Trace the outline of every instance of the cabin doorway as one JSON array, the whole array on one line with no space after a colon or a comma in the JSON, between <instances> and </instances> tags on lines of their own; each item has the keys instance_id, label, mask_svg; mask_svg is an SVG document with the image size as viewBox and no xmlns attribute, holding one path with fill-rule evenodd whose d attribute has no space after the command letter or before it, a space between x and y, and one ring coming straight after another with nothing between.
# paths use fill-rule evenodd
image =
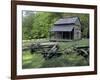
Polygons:
<instances>
[{"instance_id":1,"label":"cabin doorway","mask_svg":"<svg viewBox=\"0 0 100 80\"><path fill-rule=\"evenodd\" d=\"M70 33L68 32L63 32L62 39L70 39Z\"/></svg>"}]
</instances>

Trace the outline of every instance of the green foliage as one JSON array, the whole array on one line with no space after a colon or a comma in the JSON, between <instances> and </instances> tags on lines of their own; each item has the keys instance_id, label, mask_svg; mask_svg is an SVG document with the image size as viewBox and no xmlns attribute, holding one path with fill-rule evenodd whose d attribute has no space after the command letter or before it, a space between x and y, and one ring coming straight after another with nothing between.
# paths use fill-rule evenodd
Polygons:
<instances>
[{"instance_id":1,"label":"green foliage","mask_svg":"<svg viewBox=\"0 0 100 80\"><path fill-rule=\"evenodd\" d=\"M65 42L60 42L58 43L60 47L61 50L68 49L72 49L74 47L80 47L85 46L89 46L89 39L84 39L80 40L73 41Z\"/></svg>"},{"instance_id":2,"label":"green foliage","mask_svg":"<svg viewBox=\"0 0 100 80\"><path fill-rule=\"evenodd\" d=\"M63 13L49 12L34 12L32 13L31 11L31 15L29 11L26 11L27 15L28 16L23 16L23 20L22 24L23 30L22 28L23 32L22 30L23 36L23 40L28 39L35 39L44 38L48 38L50 33L49 30L50 32L51 27L53 27L54 22L60 18L64 18L69 17L76 16L80 18L81 24L82 25L81 28L82 34L82 38L86 38L89 37L89 28L88 30L89 26L89 14L85 14L73 13Z\"/></svg>"},{"instance_id":3,"label":"green foliage","mask_svg":"<svg viewBox=\"0 0 100 80\"><path fill-rule=\"evenodd\" d=\"M78 53L73 52L75 53L65 54L61 55L63 56L57 57L56 56L48 60L44 60L44 59L41 54L36 54L36 53L32 55L31 55L27 53L23 53L23 66L24 70L26 68L41 68L56 67L67 67L71 66L69 67L78 66L87 66L88 65L88 61L83 57L79 55L76 54Z\"/></svg>"},{"instance_id":4,"label":"green foliage","mask_svg":"<svg viewBox=\"0 0 100 80\"><path fill-rule=\"evenodd\" d=\"M43 62L44 62L44 59L41 54L38 53L34 53L32 56L28 50L27 52L23 52L23 66L21 67L26 68L37 68L41 67Z\"/></svg>"},{"instance_id":5,"label":"green foliage","mask_svg":"<svg viewBox=\"0 0 100 80\"><path fill-rule=\"evenodd\" d=\"M44 61L44 59L41 54L35 54L37 53L33 54L32 59L32 65L35 69L36 68L42 67L41 66Z\"/></svg>"},{"instance_id":6,"label":"green foliage","mask_svg":"<svg viewBox=\"0 0 100 80\"><path fill-rule=\"evenodd\" d=\"M77 55L77 53L73 52L75 53L66 54L68 55L63 55L62 58L65 62L65 65L68 66L84 66L88 65L88 63L83 56Z\"/></svg>"},{"instance_id":7,"label":"green foliage","mask_svg":"<svg viewBox=\"0 0 100 80\"><path fill-rule=\"evenodd\" d=\"M69 54L65 55L67 54L65 54L59 57L53 57L52 59L48 60L46 60L42 66L43 68L50 67L67 67L71 66L69 67L78 66L84 66L88 65L88 63L85 59L84 57L77 55L77 53L71 53Z\"/></svg>"},{"instance_id":8,"label":"green foliage","mask_svg":"<svg viewBox=\"0 0 100 80\"><path fill-rule=\"evenodd\" d=\"M49 31L51 27L55 21L55 19L56 21L59 16L58 14L58 17L56 13L53 13L43 12L39 12L35 14L35 17L32 30L33 34L32 34L34 39L41 38L48 38L49 36ZM56 14L56 15L55 16L55 14Z\"/></svg>"},{"instance_id":9,"label":"green foliage","mask_svg":"<svg viewBox=\"0 0 100 80\"><path fill-rule=\"evenodd\" d=\"M22 64L23 69L30 68L37 68L52 67L65 67L72 66L70 67L77 66L88 66L89 64L89 60L85 59L83 56L79 55L77 55L77 52L73 50L73 46L87 46L89 45L88 40L89 39L83 39L79 41L64 42L59 42L60 50L62 54L62 55L58 57L59 56L54 56L54 57L48 60L46 60L42 57L44 56L40 54L42 53L36 53L35 51L33 55L31 55L30 51L23 51L22 58L23 56L23 63L22 61L23 66ZM25 47L32 42L33 44L34 42L34 40L29 40L31 41L24 41L24 45L25 43L24 47ZM42 39L44 40L40 40L41 42L45 42L47 40ZM67 51L65 52L64 50L64 52L61 50L65 49Z\"/></svg>"},{"instance_id":10,"label":"green foliage","mask_svg":"<svg viewBox=\"0 0 100 80\"><path fill-rule=\"evenodd\" d=\"M80 15L80 19L82 27L81 25L82 34L83 39L84 38L88 38L89 36L89 14L83 14L85 15Z\"/></svg>"},{"instance_id":11,"label":"green foliage","mask_svg":"<svg viewBox=\"0 0 100 80\"><path fill-rule=\"evenodd\" d=\"M27 13L27 16L23 16L22 19L22 38L23 40L27 39L31 39L32 37L32 30L31 32L32 28L32 24L34 20L34 14Z\"/></svg>"}]
</instances>

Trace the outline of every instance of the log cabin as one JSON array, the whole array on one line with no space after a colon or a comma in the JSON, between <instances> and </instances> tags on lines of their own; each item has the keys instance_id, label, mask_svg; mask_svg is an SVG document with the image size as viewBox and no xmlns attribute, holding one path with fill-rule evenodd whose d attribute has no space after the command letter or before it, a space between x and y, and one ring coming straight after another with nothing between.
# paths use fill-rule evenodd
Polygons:
<instances>
[{"instance_id":1,"label":"log cabin","mask_svg":"<svg viewBox=\"0 0 100 80\"><path fill-rule=\"evenodd\" d=\"M55 25L51 27L50 32L50 40L53 41L68 41L77 40L81 39L81 25L79 17L66 17L68 18L63 18L58 20L53 24Z\"/></svg>"}]
</instances>

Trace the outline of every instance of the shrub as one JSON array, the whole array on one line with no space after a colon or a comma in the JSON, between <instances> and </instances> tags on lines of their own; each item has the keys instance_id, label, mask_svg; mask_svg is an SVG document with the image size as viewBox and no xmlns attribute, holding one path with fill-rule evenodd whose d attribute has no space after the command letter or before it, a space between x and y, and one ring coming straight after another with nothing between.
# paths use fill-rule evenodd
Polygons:
<instances>
[{"instance_id":1,"label":"shrub","mask_svg":"<svg viewBox=\"0 0 100 80\"><path fill-rule=\"evenodd\" d=\"M83 66L88 65L88 63L83 56L77 55L76 53L72 54L73 53L67 55L63 55L62 57L63 61L66 67L67 66Z\"/></svg>"},{"instance_id":2,"label":"shrub","mask_svg":"<svg viewBox=\"0 0 100 80\"><path fill-rule=\"evenodd\" d=\"M64 54L58 57L59 56L54 56L50 59L46 60L44 59L42 54L38 53L35 53L32 55L28 52L24 54L22 55L24 55L23 58L23 68L41 68L56 67L66 67L81 66L86 66L90 64L88 64L88 60L86 60L83 56L79 55L77 55L77 53L72 51L68 51L71 53L67 54Z\"/></svg>"},{"instance_id":3,"label":"shrub","mask_svg":"<svg viewBox=\"0 0 100 80\"><path fill-rule=\"evenodd\" d=\"M71 66L69 67L78 66L84 66L88 65L88 63L85 59L85 58L79 55L75 54L70 53L72 54L67 54L66 56L66 54L59 57L54 57L51 59L44 61L43 65L41 66L44 67L68 67Z\"/></svg>"},{"instance_id":4,"label":"shrub","mask_svg":"<svg viewBox=\"0 0 100 80\"><path fill-rule=\"evenodd\" d=\"M62 58L56 58L58 57L47 60L43 63L42 68L49 67L63 67L64 65L62 60L60 59Z\"/></svg>"}]
</instances>

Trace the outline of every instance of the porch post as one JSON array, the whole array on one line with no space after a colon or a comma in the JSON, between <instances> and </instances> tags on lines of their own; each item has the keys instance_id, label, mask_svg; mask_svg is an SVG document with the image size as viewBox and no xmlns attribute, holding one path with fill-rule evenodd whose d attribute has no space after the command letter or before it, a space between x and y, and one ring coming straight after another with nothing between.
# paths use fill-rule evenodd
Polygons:
<instances>
[{"instance_id":1,"label":"porch post","mask_svg":"<svg viewBox=\"0 0 100 80\"><path fill-rule=\"evenodd\" d=\"M62 33L62 40L63 38L63 31Z\"/></svg>"},{"instance_id":2,"label":"porch post","mask_svg":"<svg viewBox=\"0 0 100 80\"><path fill-rule=\"evenodd\" d=\"M71 32L69 32L69 38L71 41Z\"/></svg>"}]
</instances>

